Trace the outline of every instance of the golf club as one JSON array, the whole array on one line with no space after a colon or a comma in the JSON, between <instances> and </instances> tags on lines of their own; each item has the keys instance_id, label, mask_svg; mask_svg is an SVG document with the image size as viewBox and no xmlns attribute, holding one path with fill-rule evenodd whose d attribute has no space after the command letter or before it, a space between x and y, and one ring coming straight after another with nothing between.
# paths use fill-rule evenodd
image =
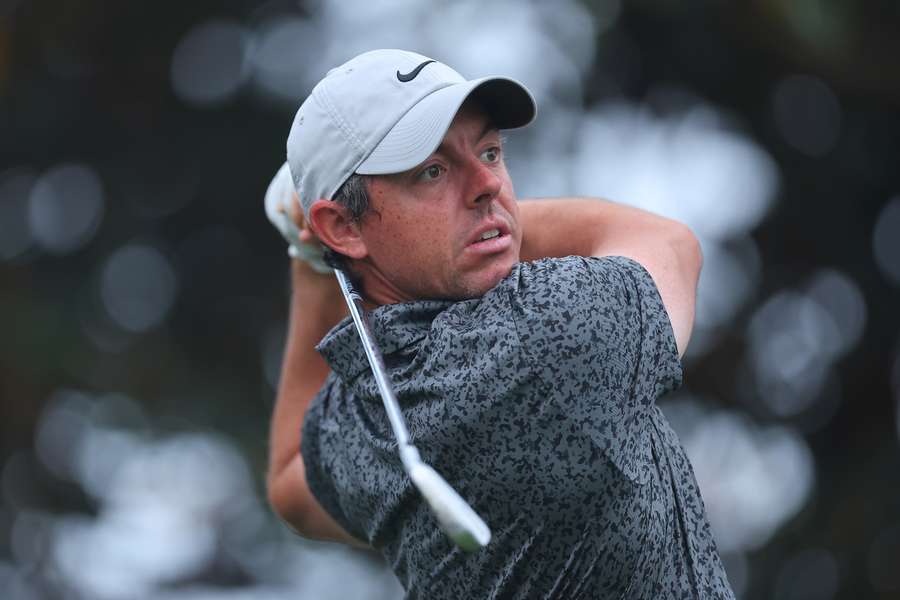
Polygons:
<instances>
[{"instance_id":1,"label":"golf club","mask_svg":"<svg viewBox=\"0 0 900 600\"><path fill-rule=\"evenodd\" d=\"M399 450L401 461L410 479L425 499L446 534L464 551L472 552L488 544L491 537L490 529L466 501L431 467L422 460L418 451L412 443L396 397L386 375L383 359L379 349L374 342L365 311L362 305L362 298L353 288L345 274L339 270L334 271L359 335L382 398Z\"/></svg>"}]
</instances>

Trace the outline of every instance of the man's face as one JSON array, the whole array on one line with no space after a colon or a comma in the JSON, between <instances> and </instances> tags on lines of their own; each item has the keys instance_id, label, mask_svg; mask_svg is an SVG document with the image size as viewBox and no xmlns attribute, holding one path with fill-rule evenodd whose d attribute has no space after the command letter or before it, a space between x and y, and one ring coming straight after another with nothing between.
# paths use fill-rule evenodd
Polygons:
<instances>
[{"instance_id":1,"label":"man's face","mask_svg":"<svg viewBox=\"0 0 900 600\"><path fill-rule=\"evenodd\" d=\"M369 299L379 305L419 299L462 299L482 296L507 275L518 260L522 234L518 218L518 208L511 182L503 160L499 134L483 110L470 101L461 108L438 149L427 160L408 172L367 178L371 211L361 222L360 233L368 254L354 265Z\"/></svg>"}]
</instances>

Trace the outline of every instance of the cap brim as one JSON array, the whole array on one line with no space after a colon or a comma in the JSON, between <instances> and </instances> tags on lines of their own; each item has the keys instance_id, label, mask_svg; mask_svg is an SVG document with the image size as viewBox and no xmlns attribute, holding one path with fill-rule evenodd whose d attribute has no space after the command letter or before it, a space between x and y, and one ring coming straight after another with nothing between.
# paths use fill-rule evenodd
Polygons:
<instances>
[{"instance_id":1,"label":"cap brim","mask_svg":"<svg viewBox=\"0 0 900 600\"><path fill-rule=\"evenodd\" d=\"M356 169L357 173L367 175L397 173L409 170L426 160L439 146L459 109L469 97L477 98L498 129L509 129L525 126L533 120L536 114L536 105L532 96L523 85L512 79L497 77L487 77L448 86L434 92L422 99L405 114L386 135L373 151Z\"/></svg>"}]
</instances>

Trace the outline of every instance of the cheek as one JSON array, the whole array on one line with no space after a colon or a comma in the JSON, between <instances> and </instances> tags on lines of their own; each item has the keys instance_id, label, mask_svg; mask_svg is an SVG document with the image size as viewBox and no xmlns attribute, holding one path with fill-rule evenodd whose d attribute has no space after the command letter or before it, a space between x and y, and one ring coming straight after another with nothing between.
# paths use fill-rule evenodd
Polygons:
<instances>
[{"instance_id":1,"label":"cheek","mask_svg":"<svg viewBox=\"0 0 900 600\"><path fill-rule=\"evenodd\" d=\"M517 200L511 183L508 179L504 184L504 192L501 197L503 206L513 219L516 226L518 229L520 209L519 208L519 204Z\"/></svg>"},{"instance_id":2,"label":"cheek","mask_svg":"<svg viewBox=\"0 0 900 600\"><path fill-rule=\"evenodd\" d=\"M414 214L409 212L397 214L385 215L382 230L382 246L387 249L393 259L407 264L411 261L417 263L439 254L445 237L445 233L437 220L428 217L433 215Z\"/></svg>"}]
</instances>

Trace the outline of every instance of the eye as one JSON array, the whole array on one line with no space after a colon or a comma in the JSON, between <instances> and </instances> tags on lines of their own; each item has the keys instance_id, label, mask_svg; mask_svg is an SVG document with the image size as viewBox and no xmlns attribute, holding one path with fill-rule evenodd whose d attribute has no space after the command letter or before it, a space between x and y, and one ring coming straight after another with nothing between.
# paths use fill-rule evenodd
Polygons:
<instances>
[{"instance_id":1,"label":"eye","mask_svg":"<svg viewBox=\"0 0 900 600\"><path fill-rule=\"evenodd\" d=\"M487 163L494 163L498 161L500 157L500 147L490 147L482 152L480 156L481 160Z\"/></svg>"},{"instance_id":2,"label":"eye","mask_svg":"<svg viewBox=\"0 0 900 600\"><path fill-rule=\"evenodd\" d=\"M425 168L418 176L419 179L423 181L429 181L433 180L437 178L442 174L444 170L442 166L434 164Z\"/></svg>"}]
</instances>

